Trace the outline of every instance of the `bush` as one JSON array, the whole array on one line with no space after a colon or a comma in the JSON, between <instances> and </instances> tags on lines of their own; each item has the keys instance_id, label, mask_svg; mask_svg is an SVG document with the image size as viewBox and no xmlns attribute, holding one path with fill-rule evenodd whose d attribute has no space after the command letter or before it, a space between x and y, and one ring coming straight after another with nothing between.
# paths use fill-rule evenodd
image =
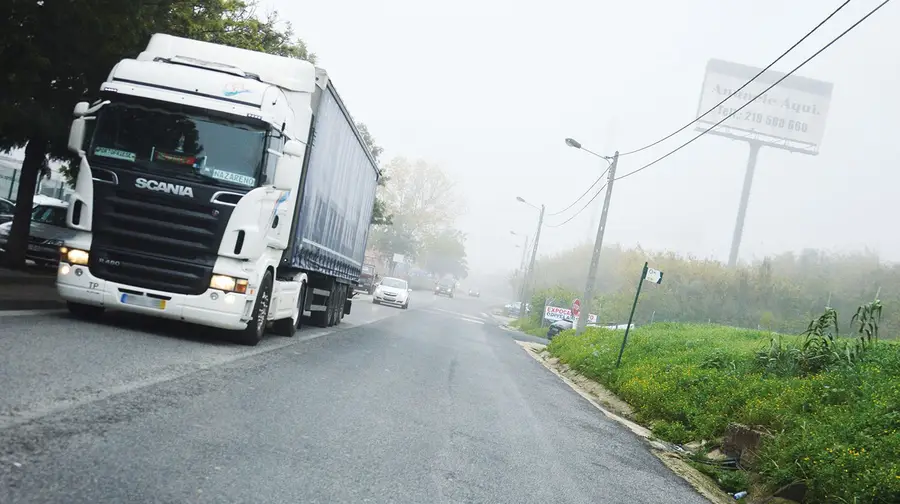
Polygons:
<instances>
[{"instance_id":1,"label":"bush","mask_svg":"<svg viewBox=\"0 0 900 504\"><path fill-rule=\"evenodd\" d=\"M620 369L614 368L623 332L590 327L581 337L569 330L553 340L548 350L579 372L604 384L635 408L637 420L650 426L658 437L677 443L720 438L728 424L734 422L766 428L774 436L763 444L753 470L759 474L763 483L774 487L802 480L808 481L810 502L900 503L900 344L869 342L863 352L848 360L846 350L859 344L847 339L833 339L844 358L813 366L778 366L774 369L760 365L758 355L772 338L770 333L719 326L664 323L639 328L631 333ZM807 343L813 336L783 336L777 339L785 356L793 353L786 349L807 349L806 359L816 354ZM865 338L868 320L854 320L861 327L856 339Z\"/></svg>"},{"instance_id":2,"label":"bush","mask_svg":"<svg viewBox=\"0 0 900 504\"><path fill-rule=\"evenodd\" d=\"M549 328L540 326L540 321L535 321L532 316L528 318L521 318L516 320L509 324L510 326L515 328L530 335L540 337L545 337Z\"/></svg>"}]
</instances>

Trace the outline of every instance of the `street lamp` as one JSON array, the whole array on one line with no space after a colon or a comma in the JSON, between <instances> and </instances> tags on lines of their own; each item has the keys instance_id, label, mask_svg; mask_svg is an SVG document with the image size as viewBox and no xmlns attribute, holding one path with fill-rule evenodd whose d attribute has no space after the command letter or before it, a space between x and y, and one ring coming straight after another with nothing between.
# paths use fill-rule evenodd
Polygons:
<instances>
[{"instance_id":1,"label":"street lamp","mask_svg":"<svg viewBox=\"0 0 900 504\"><path fill-rule=\"evenodd\" d=\"M524 198L517 196L517 201L528 205L539 210L539 217L533 245L531 257L524 281L522 291L522 306L521 313L527 313L527 289L530 284L539 243L541 229L545 211L545 207L543 204L539 207L525 200Z\"/></svg>"},{"instance_id":2,"label":"street lamp","mask_svg":"<svg viewBox=\"0 0 900 504\"><path fill-rule=\"evenodd\" d=\"M582 146L580 142L571 138L566 138L565 141L566 145L589 153L608 162L612 161L611 157L598 154Z\"/></svg>"},{"instance_id":3,"label":"street lamp","mask_svg":"<svg viewBox=\"0 0 900 504\"><path fill-rule=\"evenodd\" d=\"M584 297L581 302L581 308L585 315L577 318L576 334L582 334L585 330L587 319L589 318L596 280L596 271L598 267L608 212L619 154L617 150L612 158L601 155L583 147L581 143L571 138L566 138L565 142L568 146L582 150L608 162L609 164L605 198L594 244L594 248L585 286Z\"/></svg>"}]
</instances>

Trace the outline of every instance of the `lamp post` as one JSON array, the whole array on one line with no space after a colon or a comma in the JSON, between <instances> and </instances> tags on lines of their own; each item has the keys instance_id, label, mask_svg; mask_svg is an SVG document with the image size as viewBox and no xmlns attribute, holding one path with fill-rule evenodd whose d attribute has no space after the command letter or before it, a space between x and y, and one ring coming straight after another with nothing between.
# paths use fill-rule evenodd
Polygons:
<instances>
[{"instance_id":1,"label":"lamp post","mask_svg":"<svg viewBox=\"0 0 900 504\"><path fill-rule=\"evenodd\" d=\"M542 203L539 207L518 196L515 198L520 202L539 210L539 216L534 240L532 246L532 253L524 279L522 291L522 301L521 313L527 316L527 302L528 288L530 285L533 273L534 265L538 248L543 219L545 211L545 207Z\"/></svg>"},{"instance_id":2,"label":"lamp post","mask_svg":"<svg viewBox=\"0 0 900 504\"><path fill-rule=\"evenodd\" d=\"M598 154L583 147L581 143L571 138L566 138L565 142L568 146L585 151L609 163L608 175L606 187L606 194L598 227L591 261L588 272L581 309L585 316L578 316L576 334L583 334L589 316L594 294L598 264L602 246L615 175L619 154L617 150L612 158Z\"/></svg>"}]
</instances>

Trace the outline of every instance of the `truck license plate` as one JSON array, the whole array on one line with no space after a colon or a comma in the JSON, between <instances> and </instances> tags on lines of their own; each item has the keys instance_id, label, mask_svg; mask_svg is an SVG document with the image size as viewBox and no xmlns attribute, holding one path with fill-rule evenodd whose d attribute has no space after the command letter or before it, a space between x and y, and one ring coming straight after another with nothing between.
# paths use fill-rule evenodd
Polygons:
<instances>
[{"instance_id":1,"label":"truck license plate","mask_svg":"<svg viewBox=\"0 0 900 504\"><path fill-rule=\"evenodd\" d=\"M38 252L43 250L43 248L37 245L32 244L28 244L27 246L27 250L34 251L38 251Z\"/></svg>"},{"instance_id":2,"label":"truck license plate","mask_svg":"<svg viewBox=\"0 0 900 504\"><path fill-rule=\"evenodd\" d=\"M150 308L164 310L166 306L166 300L157 299L145 296L132 295L123 293L121 296L121 303L126 304Z\"/></svg>"}]
</instances>

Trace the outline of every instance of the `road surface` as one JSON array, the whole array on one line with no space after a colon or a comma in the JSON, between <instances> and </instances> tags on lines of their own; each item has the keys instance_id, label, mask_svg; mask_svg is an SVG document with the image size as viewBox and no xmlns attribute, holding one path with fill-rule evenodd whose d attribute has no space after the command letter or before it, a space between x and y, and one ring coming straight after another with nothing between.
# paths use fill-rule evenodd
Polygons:
<instances>
[{"instance_id":1,"label":"road surface","mask_svg":"<svg viewBox=\"0 0 900 504\"><path fill-rule=\"evenodd\" d=\"M409 310L372 305L363 298L339 327L327 330L304 328L295 338L267 337L258 347L248 348L218 341L194 327L128 316L109 317L101 323L76 322L60 312L0 317L0 501L4 503L301 503L364 502L430 503L700 503L707 502L661 464L630 432L610 421L527 354L487 314L486 301L468 298L436 299L429 293L416 293Z\"/></svg>"}]
</instances>

